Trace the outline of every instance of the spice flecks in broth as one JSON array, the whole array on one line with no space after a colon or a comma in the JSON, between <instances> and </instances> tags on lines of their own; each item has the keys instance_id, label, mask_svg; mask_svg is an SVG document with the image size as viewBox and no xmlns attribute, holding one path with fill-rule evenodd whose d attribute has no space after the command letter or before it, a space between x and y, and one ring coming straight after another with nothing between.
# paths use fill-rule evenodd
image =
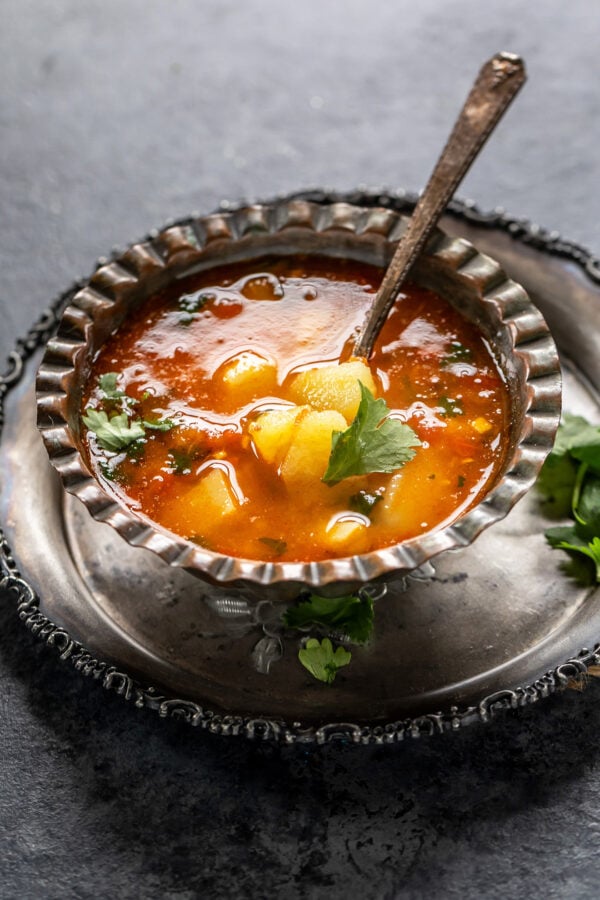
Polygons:
<instances>
[{"instance_id":1,"label":"spice flecks in broth","mask_svg":"<svg viewBox=\"0 0 600 900\"><path fill-rule=\"evenodd\" d=\"M107 443L92 425L87 432L90 461L99 477L132 508L162 526L208 548L234 556L268 560L317 560L361 553L393 544L446 524L475 503L494 478L504 456L509 392L483 335L446 301L421 287L406 285L382 329L369 364L350 358L354 335L381 280L381 270L358 262L323 258L270 259L207 271L148 300L105 344L94 364L82 406L87 420L122 434ZM345 443L347 430L358 432L360 403L375 403L398 440L407 440L408 452L397 468L349 475L330 485L323 482L335 441ZM385 452L378 421L370 429ZM401 439L393 422L409 426ZM360 445L359 433L350 452Z\"/></svg>"}]
</instances>

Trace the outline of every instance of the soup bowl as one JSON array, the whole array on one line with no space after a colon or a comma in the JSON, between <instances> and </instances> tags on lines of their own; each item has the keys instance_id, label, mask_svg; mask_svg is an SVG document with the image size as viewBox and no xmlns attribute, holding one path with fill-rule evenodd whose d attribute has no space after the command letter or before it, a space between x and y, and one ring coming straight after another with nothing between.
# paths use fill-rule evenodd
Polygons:
<instances>
[{"instance_id":1,"label":"soup bowl","mask_svg":"<svg viewBox=\"0 0 600 900\"><path fill-rule=\"evenodd\" d=\"M79 498L94 518L114 528L130 545L151 550L171 566L179 566L215 585L245 590L258 597L292 598L306 586L332 596L407 575L441 552L469 545L486 527L503 518L532 485L553 443L560 416L561 394L560 368L556 348L544 319L521 286L512 281L495 261L480 253L465 239L451 239L437 229L411 273L411 280L446 299L477 327L493 350L508 386L510 411L503 465L480 500L450 523L388 547L347 557L293 562L249 559L215 552L171 532L129 507L94 474L87 460L81 417L82 400L94 357L126 318L149 298L196 273L269 256L291 257L295 255L351 259L385 268L409 219L383 207L356 207L347 203L314 203L303 200L286 200L195 218L168 227L104 263L84 282L65 310L55 336L48 342L37 376L38 425L52 463L67 490Z\"/></svg>"}]
</instances>

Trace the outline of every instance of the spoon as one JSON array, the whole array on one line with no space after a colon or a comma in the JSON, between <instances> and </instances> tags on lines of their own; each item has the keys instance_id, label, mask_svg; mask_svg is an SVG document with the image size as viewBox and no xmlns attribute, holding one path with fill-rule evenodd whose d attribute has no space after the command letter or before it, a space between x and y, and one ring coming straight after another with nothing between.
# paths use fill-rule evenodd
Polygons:
<instances>
[{"instance_id":1,"label":"spoon","mask_svg":"<svg viewBox=\"0 0 600 900\"><path fill-rule=\"evenodd\" d=\"M455 191L506 109L526 80L525 65L520 57L509 52L502 52L495 55L482 66L427 184L414 209L406 230L399 243L374 300L366 316L353 348L353 356L369 359L374 343L407 275Z\"/></svg>"}]
</instances>

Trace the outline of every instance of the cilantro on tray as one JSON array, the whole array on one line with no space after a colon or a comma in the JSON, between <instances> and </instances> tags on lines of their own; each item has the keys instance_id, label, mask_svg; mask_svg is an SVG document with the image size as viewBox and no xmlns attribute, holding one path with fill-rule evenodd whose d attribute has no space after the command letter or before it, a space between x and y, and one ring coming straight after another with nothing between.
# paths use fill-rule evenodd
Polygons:
<instances>
[{"instance_id":1,"label":"cilantro on tray","mask_svg":"<svg viewBox=\"0 0 600 900\"><path fill-rule=\"evenodd\" d=\"M361 399L356 416L349 428L342 432L334 431L332 437L332 447L327 469L322 479L326 484L333 485L347 477L377 472L391 473L413 458L416 452L412 448L420 445L420 441L415 433L409 426L389 417L390 410L383 399L375 399L370 391L360 382Z\"/></svg>"},{"instance_id":2,"label":"cilantro on tray","mask_svg":"<svg viewBox=\"0 0 600 900\"><path fill-rule=\"evenodd\" d=\"M358 643L365 643L372 633L374 616L373 600L363 592L363 597L355 594L334 598L323 597L313 593L309 598L288 609L284 616L284 621L287 626L293 628L300 628L312 624L328 627L347 636L352 641Z\"/></svg>"},{"instance_id":3,"label":"cilantro on tray","mask_svg":"<svg viewBox=\"0 0 600 900\"><path fill-rule=\"evenodd\" d=\"M573 558L586 565L587 570L578 565L570 570L580 581L587 574L587 580L600 584L600 427L592 425L580 416L566 415L558 430L555 444L544 465L537 482L538 490L544 495L546 510L550 514L560 518L571 517L571 523L552 527L546 530L545 535L548 542L552 547L566 551Z\"/></svg>"},{"instance_id":4,"label":"cilantro on tray","mask_svg":"<svg viewBox=\"0 0 600 900\"><path fill-rule=\"evenodd\" d=\"M320 642L315 638L309 638L304 647L299 650L299 660L315 679L331 685L339 669L349 664L352 653L339 645L334 652L331 640L324 637Z\"/></svg>"},{"instance_id":5,"label":"cilantro on tray","mask_svg":"<svg viewBox=\"0 0 600 900\"><path fill-rule=\"evenodd\" d=\"M374 607L373 600L365 590L353 594L335 598L323 597L313 593L306 598L301 598L299 603L286 611L283 617L284 624L289 628L313 630L311 626L332 632L345 642L349 641L358 644L365 644L372 634L374 621ZM299 660L316 679L331 684L334 680L337 669L348 664L351 659L351 652L340 645L334 653L330 637L325 637L320 641L314 637L310 637L298 653Z\"/></svg>"}]
</instances>

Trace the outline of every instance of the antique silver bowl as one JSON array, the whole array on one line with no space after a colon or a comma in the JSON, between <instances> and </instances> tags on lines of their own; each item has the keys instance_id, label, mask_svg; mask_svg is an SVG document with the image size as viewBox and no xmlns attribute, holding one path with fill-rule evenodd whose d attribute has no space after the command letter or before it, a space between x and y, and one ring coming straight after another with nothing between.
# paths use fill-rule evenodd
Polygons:
<instances>
[{"instance_id":1,"label":"antique silver bowl","mask_svg":"<svg viewBox=\"0 0 600 900\"><path fill-rule=\"evenodd\" d=\"M413 270L411 279L443 296L479 327L494 348L509 385L512 408L506 463L483 499L451 524L390 547L360 555L317 562L260 562L212 552L168 531L123 504L87 467L80 428L80 407L83 387L96 353L132 309L173 282L215 266L272 255L300 254L352 258L382 267L387 266L408 219L390 209L357 207L347 203L316 204L303 200L288 200L190 219L186 224L168 227L98 267L65 308L57 333L48 343L37 376L38 424L51 461L67 490L81 499L93 517L112 526L129 544L151 550L171 565L183 567L214 585L249 588L255 593L291 597L306 585L329 593L352 590L371 582L391 580L415 569L442 551L468 546L484 528L503 518L534 482L553 441L560 416L561 384L557 350L543 318L522 287L510 280L496 262L480 253L465 239L451 239L438 230Z\"/></svg>"}]
</instances>

